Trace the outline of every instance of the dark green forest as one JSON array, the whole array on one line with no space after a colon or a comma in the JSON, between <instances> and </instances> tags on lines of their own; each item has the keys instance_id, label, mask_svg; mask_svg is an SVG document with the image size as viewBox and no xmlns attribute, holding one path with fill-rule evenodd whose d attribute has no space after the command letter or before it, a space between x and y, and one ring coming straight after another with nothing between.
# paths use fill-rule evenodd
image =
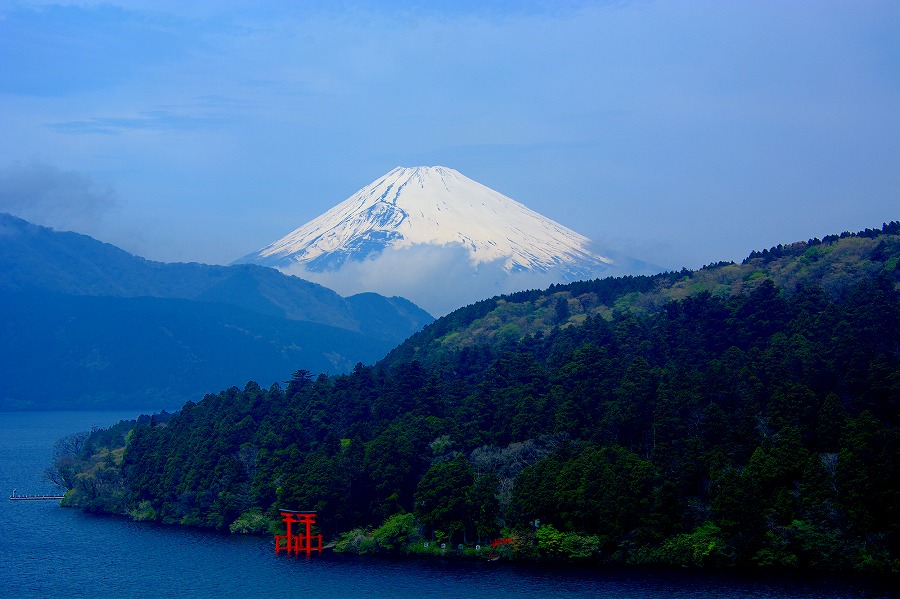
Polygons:
<instances>
[{"instance_id":1,"label":"dark green forest","mask_svg":"<svg viewBox=\"0 0 900 599\"><path fill-rule=\"evenodd\" d=\"M794 568L900 573L900 222L878 230L832 237L750 255L743 265L718 264L693 272L586 281L484 301L437 320L375 365L358 364L350 374L329 377L298 369L285 385L233 387L186 404L172 418L157 416L91 433L77 447L60 449L53 475L70 490L65 502L88 510L127 514L135 519L267 534L277 523L277 508L317 510L321 532L342 551L364 553L499 555L511 558L577 560L593 563ZM826 256L842 256L825 267L830 279L815 269Z\"/></svg>"}]
</instances>

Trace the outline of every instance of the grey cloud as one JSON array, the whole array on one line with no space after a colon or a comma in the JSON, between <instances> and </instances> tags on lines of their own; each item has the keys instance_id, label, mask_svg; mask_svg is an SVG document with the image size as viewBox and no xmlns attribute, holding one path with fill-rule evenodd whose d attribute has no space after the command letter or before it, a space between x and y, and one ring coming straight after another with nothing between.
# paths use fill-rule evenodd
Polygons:
<instances>
[{"instance_id":1,"label":"grey cloud","mask_svg":"<svg viewBox=\"0 0 900 599\"><path fill-rule=\"evenodd\" d=\"M92 230L103 215L118 202L112 187L94 181L90 176L74 172L62 170L54 166L38 161L32 161L27 163L15 164L0 170L0 211L9 213L34 223L59 229L80 231Z\"/></svg>"}]
</instances>

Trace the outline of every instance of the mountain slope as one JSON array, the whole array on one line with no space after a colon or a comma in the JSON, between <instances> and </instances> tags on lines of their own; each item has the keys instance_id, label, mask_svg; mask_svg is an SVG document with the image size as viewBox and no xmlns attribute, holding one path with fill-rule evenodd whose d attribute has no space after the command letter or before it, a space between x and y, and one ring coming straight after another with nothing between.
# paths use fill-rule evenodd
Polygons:
<instances>
[{"instance_id":1,"label":"mountain slope","mask_svg":"<svg viewBox=\"0 0 900 599\"><path fill-rule=\"evenodd\" d=\"M6 350L0 366L0 410L146 408L155 406L173 409L190 400L198 400L211 391L256 381L265 386L286 381L294 370L301 368L318 373L349 372L357 362L377 360L392 346L390 342L330 326L269 316L231 305L169 298L89 296L65 296L49 292L6 292L0 302L5 317L0 325L0 343Z\"/></svg>"},{"instance_id":2,"label":"mountain slope","mask_svg":"<svg viewBox=\"0 0 900 599\"><path fill-rule=\"evenodd\" d=\"M628 258L614 260L598 252L590 239L447 167L396 168L360 190L325 213L264 248L235 261L272 266L325 284L346 294L367 291L408 297L434 314L443 314L454 308L499 293L612 274L624 274L624 268L658 273L653 267Z\"/></svg>"},{"instance_id":3,"label":"mountain slope","mask_svg":"<svg viewBox=\"0 0 900 599\"><path fill-rule=\"evenodd\" d=\"M388 350L434 318L407 300L377 296L344 298L328 288L254 264L228 267L197 264L166 264L149 261L79 234L55 232L0 213L0 347L4 347L4 359L0 363L0 410L162 406L172 408L209 391L256 380L265 385L286 380L297 368L319 373L347 372L360 362L370 363L384 356Z\"/></svg>"},{"instance_id":4,"label":"mountain slope","mask_svg":"<svg viewBox=\"0 0 900 599\"><path fill-rule=\"evenodd\" d=\"M872 278L880 271L897 272L900 253L900 222L884 224L881 230L871 229L855 234L846 233L798 242L752 253L741 264L719 263L694 271L685 270L648 276L606 278L552 286L548 289L519 292L483 300L440 318L409 338L386 357L385 364L414 360L434 360L447 353L481 345L496 347L531 336L549 334L554 328L580 325L592 316L610 320L617 311L643 314L659 312L668 303L704 293L719 297L727 297L749 292L768 280L789 292L800 286L821 286L827 293L834 293L860 281Z\"/></svg>"},{"instance_id":5,"label":"mountain slope","mask_svg":"<svg viewBox=\"0 0 900 599\"><path fill-rule=\"evenodd\" d=\"M527 208L523 205L446 167L396 168L324 214L263 249L242 259L274 266L287 266L293 263L305 263L310 270L319 271L338 268L348 260L361 260L388 247L400 249L422 244L446 245L458 244L465 248L471 263L478 264L500 261L507 272L526 270L544 271L561 266L574 276L608 267L612 261L589 251L589 239Z\"/></svg>"},{"instance_id":6,"label":"mountain slope","mask_svg":"<svg viewBox=\"0 0 900 599\"><path fill-rule=\"evenodd\" d=\"M287 319L313 322L366 334L377 330L379 338L397 343L433 319L423 310L409 306L391 315L392 329L381 327L370 330L366 319L360 319L354 312L353 304L330 289L297 277L286 276L279 271L254 265L220 266L191 263L161 263L134 256L116 247L76 233L54 231L5 214L0 214L0 289L41 289L63 294L121 297L157 297L220 302ZM384 308L395 312L395 304L384 302Z\"/></svg>"}]
</instances>

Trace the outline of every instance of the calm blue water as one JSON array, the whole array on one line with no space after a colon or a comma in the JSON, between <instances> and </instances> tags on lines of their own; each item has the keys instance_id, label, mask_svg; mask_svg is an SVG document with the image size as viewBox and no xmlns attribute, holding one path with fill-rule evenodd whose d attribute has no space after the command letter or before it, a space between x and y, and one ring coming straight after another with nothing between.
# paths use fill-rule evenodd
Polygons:
<instances>
[{"instance_id":1,"label":"calm blue water","mask_svg":"<svg viewBox=\"0 0 900 599\"><path fill-rule=\"evenodd\" d=\"M744 577L721 573L559 569L504 563L391 560L334 556L291 557L275 556L270 539L238 537L131 522L120 518L91 516L47 502L15 502L0 500L0 596L13 597L155 598L160 597L244 597L383 598L390 597L463 598L590 597L616 599L679 598L772 599L889 597L898 596L865 580L848 581L823 578ZM21 493L35 494L54 490L40 475L49 464L55 439L96 425L104 428L123 418L134 418L138 413L97 412L93 413L64 412L60 413L0 413L0 489L8 496L14 487Z\"/></svg>"}]
</instances>

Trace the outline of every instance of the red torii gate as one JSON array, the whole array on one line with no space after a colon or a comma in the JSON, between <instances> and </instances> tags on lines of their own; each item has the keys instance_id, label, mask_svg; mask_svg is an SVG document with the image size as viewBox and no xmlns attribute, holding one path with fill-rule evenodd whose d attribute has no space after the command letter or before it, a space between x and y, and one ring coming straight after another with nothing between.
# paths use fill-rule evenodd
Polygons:
<instances>
[{"instance_id":1,"label":"red torii gate","mask_svg":"<svg viewBox=\"0 0 900 599\"><path fill-rule=\"evenodd\" d=\"M279 509L279 513L286 525L286 535L274 535L276 555L283 549L289 554L292 552L296 555L303 551L309 556L312 551L318 551L321 555L322 547L322 534L311 536L311 526L315 523L316 511L300 511ZM292 527L294 523L305 524L305 532L292 533ZM313 546L313 540L317 540L317 545ZM282 546L281 540L286 541Z\"/></svg>"}]
</instances>

